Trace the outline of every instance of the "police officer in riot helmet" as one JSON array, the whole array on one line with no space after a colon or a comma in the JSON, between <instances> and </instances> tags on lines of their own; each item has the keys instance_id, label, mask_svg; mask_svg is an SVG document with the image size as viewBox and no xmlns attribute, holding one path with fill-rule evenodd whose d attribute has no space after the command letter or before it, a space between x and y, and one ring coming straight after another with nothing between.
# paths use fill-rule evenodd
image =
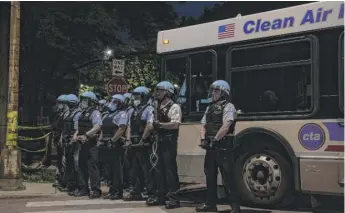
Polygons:
<instances>
[{"instance_id":1,"label":"police officer in riot helmet","mask_svg":"<svg viewBox=\"0 0 345 213\"><path fill-rule=\"evenodd\" d=\"M131 179L132 176L130 175L131 169L131 161L133 153L131 149L126 148L124 153L124 157L123 162L124 160L123 173L123 181L124 187L130 191L132 190L137 178L134 180ZM124 107L126 110L126 112L129 119L134 110L133 103L133 95L130 93L126 93L122 95L125 97Z\"/></svg>"},{"instance_id":2,"label":"police officer in riot helmet","mask_svg":"<svg viewBox=\"0 0 345 213\"><path fill-rule=\"evenodd\" d=\"M156 108L157 112L157 116L153 123L154 128L158 136L158 147L157 151L158 157L158 161L155 170L158 192L153 198L147 201L147 205L158 205L164 201L165 193L166 189L168 192L167 196L169 200L165 204L165 208L170 209L180 207L180 203L178 195L179 189L179 180L177 170L177 164L176 160L177 154L177 144L179 128L182 117L181 107L172 100L175 90L174 86L169 81L164 81L157 84L156 89L156 97L158 105Z\"/></svg>"},{"instance_id":3,"label":"police officer in riot helmet","mask_svg":"<svg viewBox=\"0 0 345 213\"><path fill-rule=\"evenodd\" d=\"M217 199L217 182L218 168L220 169L224 186L232 208L232 212L236 213L240 212L240 207L238 203L238 197L234 178L233 145L233 137L236 120L236 110L233 104L231 104L228 100L230 93L230 86L226 81L220 80L216 80L210 87L210 94L212 99L212 103L206 110L201 122L203 125L201 135L201 142L200 146L206 150L206 154L205 158L204 167L206 177L207 191L207 195L206 202L200 206L196 208L196 212L202 212L217 211L216 203Z\"/></svg>"},{"instance_id":4,"label":"police officer in riot helmet","mask_svg":"<svg viewBox=\"0 0 345 213\"><path fill-rule=\"evenodd\" d=\"M152 173L150 172L151 166L150 161L150 157L152 146L152 132L153 128L151 128L146 124L151 123L152 126L154 111L154 107L149 103L150 95L149 89L143 86L139 86L132 91L133 99L134 111L131 115L129 121L129 125L127 129L127 138L126 145L130 146L132 153L131 160L132 170L131 172L132 180L136 180L136 185L135 183L133 190L129 194L129 195L123 199L129 201L138 200L142 200L143 198L141 194L144 187L141 180L138 180L138 176L139 178L142 171L143 172L144 178L144 184L146 188L149 199L153 199L152 198L155 188L155 182Z\"/></svg>"},{"instance_id":5,"label":"police officer in riot helmet","mask_svg":"<svg viewBox=\"0 0 345 213\"><path fill-rule=\"evenodd\" d=\"M97 145L99 148L99 162L100 162L99 166L101 181L108 184L109 182L109 165L107 159L107 154L108 150L105 143L104 144L101 140L100 141L101 135L98 140ZM98 102L98 108L101 113L102 118L102 122L106 116L109 114L108 105L109 103L104 99L103 99Z\"/></svg>"},{"instance_id":6,"label":"police officer in riot helmet","mask_svg":"<svg viewBox=\"0 0 345 213\"><path fill-rule=\"evenodd\" d=\"M173 98L175 102L176 102L180 92L180 87L176 84L174 84L174 98Z\"/></svg>"},{"instance_id":7,"label":"police officer in riot helmet","mask_svg":"<svg viewBox=\"0 0 345 213\"><path fill-rule=\"evenodd\" d=\"M104 117L104 115L108 113L108 110L106 106L107 105L107 101L104 99L102 99L98 101L98 109L101 113L102 117Z\"/></svg>"},{"instance_id":8,"label":"police officer in riot helmet","mask_svg":"<svg viewBox=\"0 0 345 213\"><path fill-rule=\"evenodd\" d=\"M56 102L55 105L51 108L53 108L53 112L56 113L62 112L64 107L64 104L66 100L67 95L65 94L60 95L56 100Z\"/></svg>"},{"instance_id":9,"label":"police officer in riot helmet","mask_svg":"<svg viewBox=\"0 0 345 213\"><path fill-rule=\"evenodd\" d=\"M62 129L63 129L63 121L68 112L68 108L66 104L67 97L68 96L64 94L59 96L56 101L56 104L53 108L53 113L55 114L52 121L52 125L54 133L53 136L52 140L47 143L45 155L40 166L48 167L51 163L51 152L52 142L57 148L57 159L58 157L57 165L56 182L52 185L55 187L60 186L58 185L63 185L61 177L62 163L62 155L63 155L61 146L60 145Z\"/></svg>"},{"instance_id":10,"label":"police officer in riot helmet","mask_svg":"<svg viewBox=\"0 0 345 213\"><path fill-rule=\"evenodd\" d=\"M80 107L83 111L79 118L78 125L78 129L76 133L73 138L73 140L78 141L78 152L74 153L78 156L75 164L78 165L76 178L77 180L77 191L73 194L76 196L84 196L89 195L89 199L97 198L101 196L100 182L100 178L98 166L99 160L99 150L97 146L97 134L100 132L102 124L102 119L100 111L97 108L97 103L98 101L96 95L92 92L88 91L81 94L80 99ZM89 177L92 192L90 194L89 191L90 191L88 183Z\"/></svg>"},{"instance_id":11,"label":"police officer in riot helmet","mask_svg":"<svg viewBox=\"0 0 345 213\"><path fill-rule=\"evenodd\" d=\"M123 147L124 142L122 138L126 130L128 123L128 118L126 112L124 108L124 103L125 99L123 95L119 94L115 94L112 98L108 106L110 112L108 116L104 118L103 122L102 135L102 141L107 143L109 150L107 160L108 158L110 173L110 183L109 192L107 196L102 198L107 199L115 200L122 199L123 195L122 167L123 150L122 145Z\"/></svg>"},{"instance_id":12,"label":"police officer in riot helmet","mask_svg":"<svg viewBox=\"0 0 345 213\"><path fill-rule=\"evenodd\" d=\"M59 188L61 192L62 191L72 192L76 189L75 168L73 156L73 152L76 148L76 146L72 141L73 136L78 129L78 121L81 114L81 110L79 107L79 100L77 96L73 94L68 94L66 103L71 111L69 113L64 120L63 126L62 139L62 146L64 150L63 153L63 161L62 172L63 170L62 179L63 185Z\"/></svg>"},{"instance_id":13,"label":"police officer in riot helmet","mask_svg":"<svg viewBox=\"0 0 345 213\"><path fill-rule=\"evenodd\" d=\"M125 100L124 107L128 110L126 111L131 110L133 109L133 97L132 93L126 93L122 95L125 97Z\"/></svg>"}]
</instances>

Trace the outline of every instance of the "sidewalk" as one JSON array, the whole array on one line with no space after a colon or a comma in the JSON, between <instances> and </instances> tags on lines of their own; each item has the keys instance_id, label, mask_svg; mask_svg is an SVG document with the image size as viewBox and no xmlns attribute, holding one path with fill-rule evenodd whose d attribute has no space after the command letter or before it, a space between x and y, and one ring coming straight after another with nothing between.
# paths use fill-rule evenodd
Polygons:
<instances>
[{"instance_id":1,"label":"sidewalk","mask_svg":"<svg viewBox=\"0 0 345 213\"><path fill-rule=\"evenodd\" d=\"M27 183L25 182L23 183L26 187L26 189L21 191L0 191L0 199L17 198L26 198L39 197L46 196L59 195L66 194L57 190L56 188L52 187L52 183Z\"/></svg>"},{"instance_id":2,"label":"sidewalk","mask_svg":"<svg viewBox=\"0 0 345 213\"><path fill-rule=\"evenodd\" d=\"M25 182L23 183L26 187L26 189L21 191L0 191L0 199L7 199L12 198L16 199L21 198L30 198L37 197L56 196L63 195L67 194L65 192L61 192L52 186L52 183L29 183ZM193 184L182 187L181 188L181 192L186 192L190 191L199 190L204 187L204 185L198 184L194 185ZM103 184L101 188L103 192L107 192L109 188L104 185Z\"/></svg>"}]
</instances>

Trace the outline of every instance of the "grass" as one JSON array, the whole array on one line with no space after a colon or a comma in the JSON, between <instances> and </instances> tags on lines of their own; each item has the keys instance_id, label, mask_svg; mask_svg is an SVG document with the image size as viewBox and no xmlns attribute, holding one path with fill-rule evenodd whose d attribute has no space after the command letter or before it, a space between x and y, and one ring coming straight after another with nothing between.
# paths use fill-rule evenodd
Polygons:
<instances>
[{"instance_id":1,"label":"grass","mask_svg":"<svg viewBox=\"0 0 345 213\"><path fill-rule=\"evenodd\" d=\"M22 176L23 180L27 182L40 183L53 183L55 180L55 171L53 170L42 169L40 170L34 170L26 171L22 171Z\"/></svg>"}]
</instances>

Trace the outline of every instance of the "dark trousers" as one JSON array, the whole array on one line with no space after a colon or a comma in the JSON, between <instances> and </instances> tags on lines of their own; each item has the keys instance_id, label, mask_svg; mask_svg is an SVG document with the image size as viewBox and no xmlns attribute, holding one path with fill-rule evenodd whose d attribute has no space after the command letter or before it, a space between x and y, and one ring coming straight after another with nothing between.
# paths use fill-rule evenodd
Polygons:
<instances>
[{"instance_id":1,"label":"dark trousers","mask_svg":"<svg viewBox=\"0 0 345 213\"><path fill-rule=\"evenodd\" d=\"M131 164L132 166L131 175L131 179L135 181L135 184L131 193L132 194L140 194L143 190L143 188L145 186L147 190L148 195L151 196L153 195L156 189L155 184L155 182L153 170L151 170L150 157L151 152L152 154L152 149L151 147L147 148L143 148L131 148L132 154ZM143 182L145 183L143 187ZM143 178L140 176L142 176L143 173Z\"/></svg>"},{"instance_id":2,"label":"dark trousers","mask_svg":"<svg viewBox=\"0 0 345 213\"><path fill-rule=\"evenodd\" d=\"M110 148L108 151L109 172L109 177L110 181L109 192L111 194L118 195L122 196L123 192L123 163L124 151L122 147L119 147L115 148Z\"/></svg>"},{"instance_id":3,"label":"dark trousers","mask_svg":"<svg viewBox=\"0 0 345 213\"><path fill-rule=\"evenodd\" d=\"M109 171L110 173L109 167L109 163L107 158L109 150L106 146L100 146L99 149L99 157L100 165L99 163L100 169L100 175L103 179L104 180L108 182L110 181L109 176Z\"/></svg>"},{"instance_id":4,"label":"dark trousers","mask_svg":"<svg viewBox=\"0 0 345 213\"><path fill-rule=\"evenodd\" d=\"M180 187L179 182L178 172L176 159L177 155L177 136L161 136L159 137L157 153L159 158L156 167L155 171L155 176L157 187L157 191L156 196L163 200L167 192L168 200L177 202L179 199L178 195Z\"/></svg>"},{"instance_id":5,"label":"dark trousers","mask_svg":"<svg viewBox=\"0 0 345 213\"><path fill-rule=\"evenodd\" d=\"M88 181L90 177L90 187L92 191L96 191L101 192L100 185L100 174L98 165L99 163L99 150L97 146L96 145L96 141L88 141L84 144L78 144L79 146L78 151L79 149L78 156L78 162L76 162L77 168L76 167L76 172L77 186L79 190L85 190L89 191Z\"/></svg>"},{"instance_id":6,"label":"dark trousers","mask_svg":"<svg viewBox=\"0 0 345 213\"><path fill-rule=\"evenodd\" d=\"M77 144L66 145L69 143L65 142L64 152L63 161L63 174L62 178L67 188L71 189L75 189L76 188L75 171L74 159L73 154L77 149Z\"/></svg>"},{"instance_id":7,"label":"dark trousers","mask_svg":"<svg viewBox=\"0 0 345 213\"><path fill-rule=\"evenodd\" d=\"M62 148L61 144L57 144L56 148L57 150L57 167L58 173L57 171L56 180L61 184L59 185L65 186L65 182L63 181L64 171L63 159L64 151L63 146Z\"/></svg>"},{"instance_id":8,"label":"dark trousers","mask_svg":"<svg viewBox=\"0 0 345 213\"><path fill-rule=\"evenodd\" d=\"M133 175L133 170L134 168L132 164L133 164L132 162L135 155L135 150L131 148L128 148L124 150L124 165L123 172L124 186L128 187L129 188L134 188L136 183L137 179L139 179L138 177Z\"/></svg>"},{"instance_id":9,"label":"dark trousers","mask_svg":"<svg viewBox=\"0 0 345 213\"><path fill-rule=\"evenodd\" d=\"M237 203L237 192L235 183L234 178L234 163L233 159L232 146L225 149L215 148L211 150L207 150L206 152L204 164L204 171L206 176L207 194L206 202L212 205L216 205L217 199L217 183L218 167L221 173L225 190L229 199L230 203Z\"/></svg>"}]
</instances>

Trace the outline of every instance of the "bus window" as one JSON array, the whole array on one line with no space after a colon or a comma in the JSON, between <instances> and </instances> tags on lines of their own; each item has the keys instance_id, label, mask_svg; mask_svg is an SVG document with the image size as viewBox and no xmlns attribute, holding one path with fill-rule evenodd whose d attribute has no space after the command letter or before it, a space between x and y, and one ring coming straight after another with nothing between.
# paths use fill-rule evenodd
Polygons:
<instances>
[{"instance_id":1,"label":"bus window","mask_svg":"<svg viewBox=\"0 0 345 213\"><path fill-rule=\"evenodd\" d=\"M339 62L340 63L339 66L340 71L339 74L340 81L339 82L339 101L340 105L339 105L342 112L344 113L344 33L342 33L340 37L340 41Z\"/></svg>"},{"instance_id":2,"label":"bus window","mask_svg":"<svg viewBox=\"0 0 345 213\"><path fill-rule=\"evenodd\" d=\"M209 87L212 83L213 77L212 79L213 69L213 58L214 56L212 52L204 52L200 53L194 54L190 56L191 64L191 102L190 106L191 106L190 112L201 112L205 111L210 102L211 102L208 96Z\"/></svg>"},{"instance_id":3,"label":"bus window","mask_svg":"<svg viewBox=\"0 0 345 213\"><path fill-rule=\"evenodd\" d=\"M311 50L311 42L304 40L276 44L259 45L238 49L234 48L231 52L231 65L230 69L231 73L232 97L232 101L239 110L244 114L286 114L308 112L312 111L312 86L311 65L312 61Z\"/></svg>"},{"instance_id":4,"label":"bus window","mask_svg":"<svg viewBox=\"0 0 345 213\"><path fill-rule=\"evenodd\" d=\"M180 90L179 94L177 98L177 102L181 105L183 113L186 113L187 87L186 77L187 75L187 57L178 57L180 58L175 58L167 59L165 63L165 71L166 69L165 75L165 79L170 82L179 86Z\"/></svg>"},{"instance_id":5,"label":"bus window","mask_svg":"<svg viewBox=\"0 0 345 213\"><path fill-rule=\"evenodd\" d=\"M179 86L180 90L179 94L177 98L177 102L182 106L183 113L187 114L191 112L204 112L211 101L208 97L208 90L213 80L213 75L215 74L216 64L216 57L214 53L210 51L205 51L207 52L191 53L187 55L176 58L167 58L165 65L165 79ZM189 69L187 64L188 60L190 61Z\"/></svg>"}]
</instances>

